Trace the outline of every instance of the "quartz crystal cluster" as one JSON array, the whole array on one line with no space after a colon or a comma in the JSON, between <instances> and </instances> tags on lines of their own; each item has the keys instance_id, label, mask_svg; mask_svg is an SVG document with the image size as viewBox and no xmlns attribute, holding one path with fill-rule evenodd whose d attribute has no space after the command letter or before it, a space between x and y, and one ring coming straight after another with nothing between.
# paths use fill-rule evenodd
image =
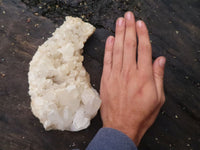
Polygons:
<instances>
[{"instance_id":1,"label":"quartz crystal cluster","mask_svg":"<svg viewBox=\"0 0 200 150\"><path fill-rule=\"evenodd\" d=\"M30 62L30 66L28 75L29 89L29 93L31 97L31 108L33 113L40 121L43 125L46 130L56 129L61 130L78 131L86 128L90 125L90 121L96 114L101 104L101 99L100 101L99 95L96 90L91 87L89 74L86 71L82 64L83 60L82 51L85 43L89 36L91 36L95 30L94 26L88 23L84 22L79 18L76 18L68 16L65 21L53 34L44 44L40 46Z\"/></svg>"}]
</instances>

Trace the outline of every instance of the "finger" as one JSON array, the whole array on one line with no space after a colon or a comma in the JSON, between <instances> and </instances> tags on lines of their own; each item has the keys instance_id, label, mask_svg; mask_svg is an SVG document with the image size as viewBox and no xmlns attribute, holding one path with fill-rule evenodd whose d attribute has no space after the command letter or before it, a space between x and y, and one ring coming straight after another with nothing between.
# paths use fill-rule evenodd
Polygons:
<instances>
[{"instance_id":1,"label":"finger","mask_svg":"<svg viewBox=\"0 0 200 150\"><path fill-rule=\"evenodd\" d=\"M131 68L132 67L136 67L136 45L137 47L136 35L135 20L134 16L132 12L127 12L125 15L125 20L126 28L125 35L124 48L123 65L123 69L125 69L126 70Z\"/></svg>"},{"instance_id":2,"label":"finger","mask_svg":"<svg viewBox=\"0 0 200 150\"><path fill-rule=\"evenodd\" d=\"M112 64L112 60L113 50L114 40L115 40L113 36L109 36L106 41L105 50L104 57L104 61L103 72L104 76L109 76L110 72L111 72Z\"/></svg>"},{"instance_id":3,"label":"finger","mask_svg":"<svg viewBox=\"0 0 200 150\"><path fill-rule=\"evenodd\" d=\"M166 58L162 56L160 57L159 57L154 61L153 66L153 74L155 82L158 95L158 98L161 99L163 105L165 99L164 96L164 90L163 81L164 75L164 71L166 60Z\"/></svg>"},{"instance_id":4,"label":"finger","mask_svg":"<svg viewBox=\"0 0 200 150\"><path fill-rule=\"evenodd\" d=\"M114 43L113 56L112 71L117 72L121 71L123 56L123 50L124 38L125 26L125 22L124 18L120 17L122 18L118 18L116 25L115 41Z\"/></svg>"},{"instance_id":5,"label":"finger","mask_svg":"<svg viewBox=\"0 0 200 150\"><path fill-rule=\"evenodd\" d=\"M152 53L151 46L150 42L147 28L144 22L142 21L137 21L136 25L136 29L138 38L138 68L141 70L148 71L149 73L153 72L151 71L152 69Z\"/></svg>"}]
</instances>

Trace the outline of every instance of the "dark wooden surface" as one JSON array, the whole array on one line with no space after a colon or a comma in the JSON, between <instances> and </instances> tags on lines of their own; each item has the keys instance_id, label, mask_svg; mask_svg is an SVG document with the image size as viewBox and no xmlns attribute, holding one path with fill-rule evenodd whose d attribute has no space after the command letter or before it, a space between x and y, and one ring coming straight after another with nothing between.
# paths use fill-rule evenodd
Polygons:
<instances>
[{"instance_id":1,"label":"dark wooden surface","mask_svg":"<svg viewBox=\"0 0 200 150\"><path fill-rule=\"evenodd\" d=\"M154 125L152 126L144 137L139 147L140 150L153 150L157 149L168 150L200 150L200 144L200 78L200 4L198 0L145 0L141 1L137 0L133 1L129 0L124 1L120 0L97 0L93 1L89 0L84 1L80 0L62 0L58 1L52 0L46 0L42 1L36 0L0 0L0 150L17 150L21 149L30 150L65 150L77 148L84 149L101 126L101 122L99 113L93 120L90 127L83 131L74 133L66 131L45 131L39 121L32 114L30 108L30 98L28 94L27 72L28 72L29 63L37 48L41 44L49 37L56 27L62 23L64 16L69 15L81 17L85 20L93 24L97 29L94 35L88 41L85 46L84 57L85 55L84 65L91 76L91 83L98 91L100 82L105 39L109 35L114 33L114 24L117 17L122 16L125 11L129 10L134 11L137 19L141 18L146 22L149 29L153 50L153 58L162 55L167 57L165 80L166 102Z\"/></svg>"}]
</instances>

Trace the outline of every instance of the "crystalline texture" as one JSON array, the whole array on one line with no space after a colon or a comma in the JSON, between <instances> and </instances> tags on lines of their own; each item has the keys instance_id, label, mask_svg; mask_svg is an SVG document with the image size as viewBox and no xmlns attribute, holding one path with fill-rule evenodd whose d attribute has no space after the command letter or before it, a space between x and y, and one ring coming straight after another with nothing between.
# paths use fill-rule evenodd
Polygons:
<instances>
[{"instance_id":1,"label":"crystalline texture","mask_svg":"<svg viewBox=\"0 0 200 150\"><path fill-rule=\"evenodd\" d=\"M52 37L47 40L44 44L39 47L32 60L30 63L30 66L28 75L29 89L29 93L31 97L31 106L33 114L38 118L43 125L46 130L55 129L61 130L78 131L84 129L88 127L91 119L95 116L100 106L101 102L99 95L96 90L91 87L90 83L90 79L88 74L82 64L83 58L81 54L84 44L88 38L95 30L95 29L91 24L84 22L80 19L71 17L66 17L66 21L54 32Z\"/></svg>"}]
</instances>

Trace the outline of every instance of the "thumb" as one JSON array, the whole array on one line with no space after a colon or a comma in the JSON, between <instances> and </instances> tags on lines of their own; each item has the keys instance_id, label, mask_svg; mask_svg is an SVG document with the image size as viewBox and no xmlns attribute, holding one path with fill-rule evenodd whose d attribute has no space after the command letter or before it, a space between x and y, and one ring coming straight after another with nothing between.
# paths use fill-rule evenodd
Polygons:
<instances>
[{"instance_id":1,"label":"thumb","mask_svg":"<svg viewBox=\"0 0 200 150\"><path fill-rule=\"evenodd\" d=\"M153 74L157 90L159 99L161 99L162 103L163 104L165 100L164 89L163 85L164 71L166 60L166 58L162 56L159 57L154 61L153 66Z\"/></svg>"}]
</instances>

